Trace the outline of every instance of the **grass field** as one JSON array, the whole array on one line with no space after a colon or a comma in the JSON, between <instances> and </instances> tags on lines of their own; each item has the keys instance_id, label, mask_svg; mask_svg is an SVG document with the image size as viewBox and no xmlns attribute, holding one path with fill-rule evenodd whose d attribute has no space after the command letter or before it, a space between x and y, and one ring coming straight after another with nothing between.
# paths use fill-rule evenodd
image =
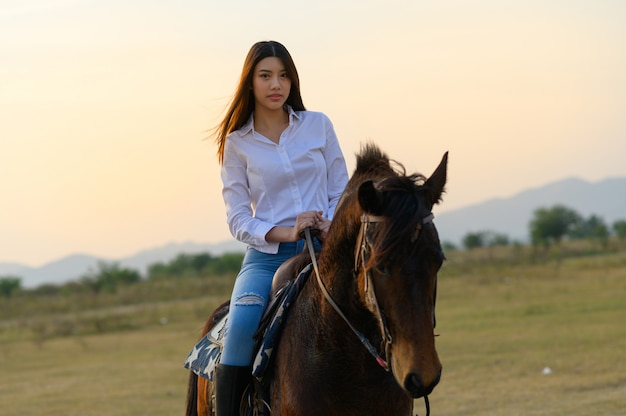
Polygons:
<instances>
[{"instance_id":1,"label":"grass field","mask_svg":"<svg viewBox=\"0 0 626 416\"><path fill-rule=\"evenodd\" d=\"M437 311L437 345L444 368L442 381L430 397L431 415L624 415L626 411L626 251L564 258L561 262L503 262L481 253L453 252L440 277ZM68 320L68 315L44 314L24 320L0 316L0 416L54 415L179 415L183 414L188 372L182 366L182 362L195 342L205 316L226 294L208 296L86 310L72 311L73 320L85 322L87 315L115 316L119 326L100 331L70 331L64 335L40 337L33 322L49 327L60 320ZM425 414L422 400L416 402L416 413Z\"/></svg>"},{"instance_id":2,"label":"grass field","mask_svg":"<svg viewBox=\"0 0 626 416\"><path fill-rule=\"evenodd\" d=\"M434 415L626 415L626 256L622 254L597 258L576 258L565 260L558 270L552 266L516 267L490 271L482 269L452 278L442 280L438 312L440 320L438 347L444 366L444 374L440 385L430 397Z\"/></svg>"}]
</instances>

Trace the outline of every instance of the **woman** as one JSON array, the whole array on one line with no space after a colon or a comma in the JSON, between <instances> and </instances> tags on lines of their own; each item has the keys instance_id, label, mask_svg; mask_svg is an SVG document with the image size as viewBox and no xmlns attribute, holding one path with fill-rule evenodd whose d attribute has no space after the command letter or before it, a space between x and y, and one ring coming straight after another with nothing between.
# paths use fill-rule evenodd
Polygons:
<instances>
[{"instance_id":1,"label":"woman","mask_svg":"<svg viewBox=\"0 0 626 416\"><path fill-rule=\"evenodd\" d=\"M321 241L326 236L337 204L348 180L346 165L334 129L328 117L321 113L306 111L301 98L298 74L290 54L282 44L274 41L253 44L246 58L237 90L224 119L218 126L216 136L228 225L233 236L248 245L241 269L232 292L226 335L220 362L216 367L215 376L217 416L237 415L242 393L249 379L254 343L253 336L257 329L268 299L274 272L286 260L302 250L304 244L298 234L306 227L319 227Z\"/></svg>"}]
</instances>

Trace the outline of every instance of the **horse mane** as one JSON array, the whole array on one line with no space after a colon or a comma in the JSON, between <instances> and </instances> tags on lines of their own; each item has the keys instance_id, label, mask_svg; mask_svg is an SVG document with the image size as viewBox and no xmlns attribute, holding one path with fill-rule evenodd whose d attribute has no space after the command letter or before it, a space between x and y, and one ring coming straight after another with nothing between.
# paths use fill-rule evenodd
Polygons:
<instances>
[{"instance_id":1,"label":"horse mane","mask_svg":"<svg viewBox=\"0 0 626 416\"><path fill-rule=\"evenodd\" d=\"M352 178L359 177L373 179L383 177L406 177L413 185L417 184L422 185L426 179L423 175L418 173L407 176L405 166L397 161L389 158L386 153L381 150L378 146L372 143L367 143L361 147L360 153L356 155L356 168Z\"/></svg>"},{"instance_id":2,"label":"horse mane","mask_svg":"<svg viewBox=\"0 0 626 416\"><path fill-rule=\"evenodd\" d=\"M353 177L362 176L372 176L370 175L379 176L385 173L391 173L394 171L391 167L391 161L387 155L379 147L372 143L367 143L361 147L360 153L356 155L356 168Z\"/></svg>"},{"instance_id":3,"label":"horse mane","mask_svg":"<svg viewBox=\"0 0 626 416\"><path fill-rule=\"evenodd\" d=\"M360 152L357 156L357 162L351 185L357 187L366 180L373 180L377 190L384 195L383 217L393 218L393 221L385 221L374 231L378 236L372 255L366 265L367 269L381 266L384 260L406 258L403 254L408 254L403 246L411 239L422 217L427 214L424 199L420 194L424 191L425 176L418 173L407 175L405 167L400 163L391 159L374 144L369 143L362 147Z\"/></svg>"}]
</instances>

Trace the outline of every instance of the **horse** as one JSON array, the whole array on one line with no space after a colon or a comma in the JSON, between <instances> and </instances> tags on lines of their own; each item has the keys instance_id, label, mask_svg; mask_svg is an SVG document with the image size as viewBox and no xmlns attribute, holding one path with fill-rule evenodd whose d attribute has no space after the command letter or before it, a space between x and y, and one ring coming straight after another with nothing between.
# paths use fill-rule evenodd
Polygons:
<instances>
[{"instance_id":1,"label":"horse","mask_svg":"<svg viewBox=\"0 0 626 416\"><path fill-rule=\"evenodd\" d=\"M284 321L281 336L275 349L269 385L269 407L273 416L315 416L412 415L414 399L423 398L429 413L428 396L440 381L442 366L435 347L435 309L438 272L445 258L433 220L432 207L441 202L447 175L447 151L432 175L427 178L420 174L407 175L403 165L391 159L374 144L368 143L361 148L354 171L341 198L322 248L314 262L317 275L307 280ZM190 373L187 401L187 415L213 415L214 386L211 381ZM293 276L311 259L305 252L288 262ZM227 302L214 312L205 324L203 335L227 312Z\"/></svg>"}]
</instances>

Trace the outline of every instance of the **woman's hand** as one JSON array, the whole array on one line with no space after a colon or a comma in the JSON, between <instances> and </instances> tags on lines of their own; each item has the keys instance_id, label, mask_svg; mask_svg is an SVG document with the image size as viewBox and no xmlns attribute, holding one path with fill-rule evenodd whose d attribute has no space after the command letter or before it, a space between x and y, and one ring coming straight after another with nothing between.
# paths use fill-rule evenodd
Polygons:
<instances>
[{"instance_id":1,"label":"woman's hand","mask_svg":"<svg viewBox=\"0 0 626 416\"><path fill-rule=\"evenodd\" d=\"M291 241L296 241L300 239L300 233L306 228L321 228L324 219L322 217L322 211L307 211L297 215L296 222L293 228L294 235L294 239Z\"/></svg>"},{"instance_id":2,"label":"woman's hand","mask_svg":"<svg viewBox=\"0 0 626 416\"><path fill-rule=\"evenodd\" d=\"M300 234L305 228L319 228L320 230L319 239L324 240L330 226L331 221L322 217L323 211L307 211L298 215L294 227L275 226L265 236L266 241L273 242L294 242L299 240L302 238Z\"/></svg>"}]
</instances>

